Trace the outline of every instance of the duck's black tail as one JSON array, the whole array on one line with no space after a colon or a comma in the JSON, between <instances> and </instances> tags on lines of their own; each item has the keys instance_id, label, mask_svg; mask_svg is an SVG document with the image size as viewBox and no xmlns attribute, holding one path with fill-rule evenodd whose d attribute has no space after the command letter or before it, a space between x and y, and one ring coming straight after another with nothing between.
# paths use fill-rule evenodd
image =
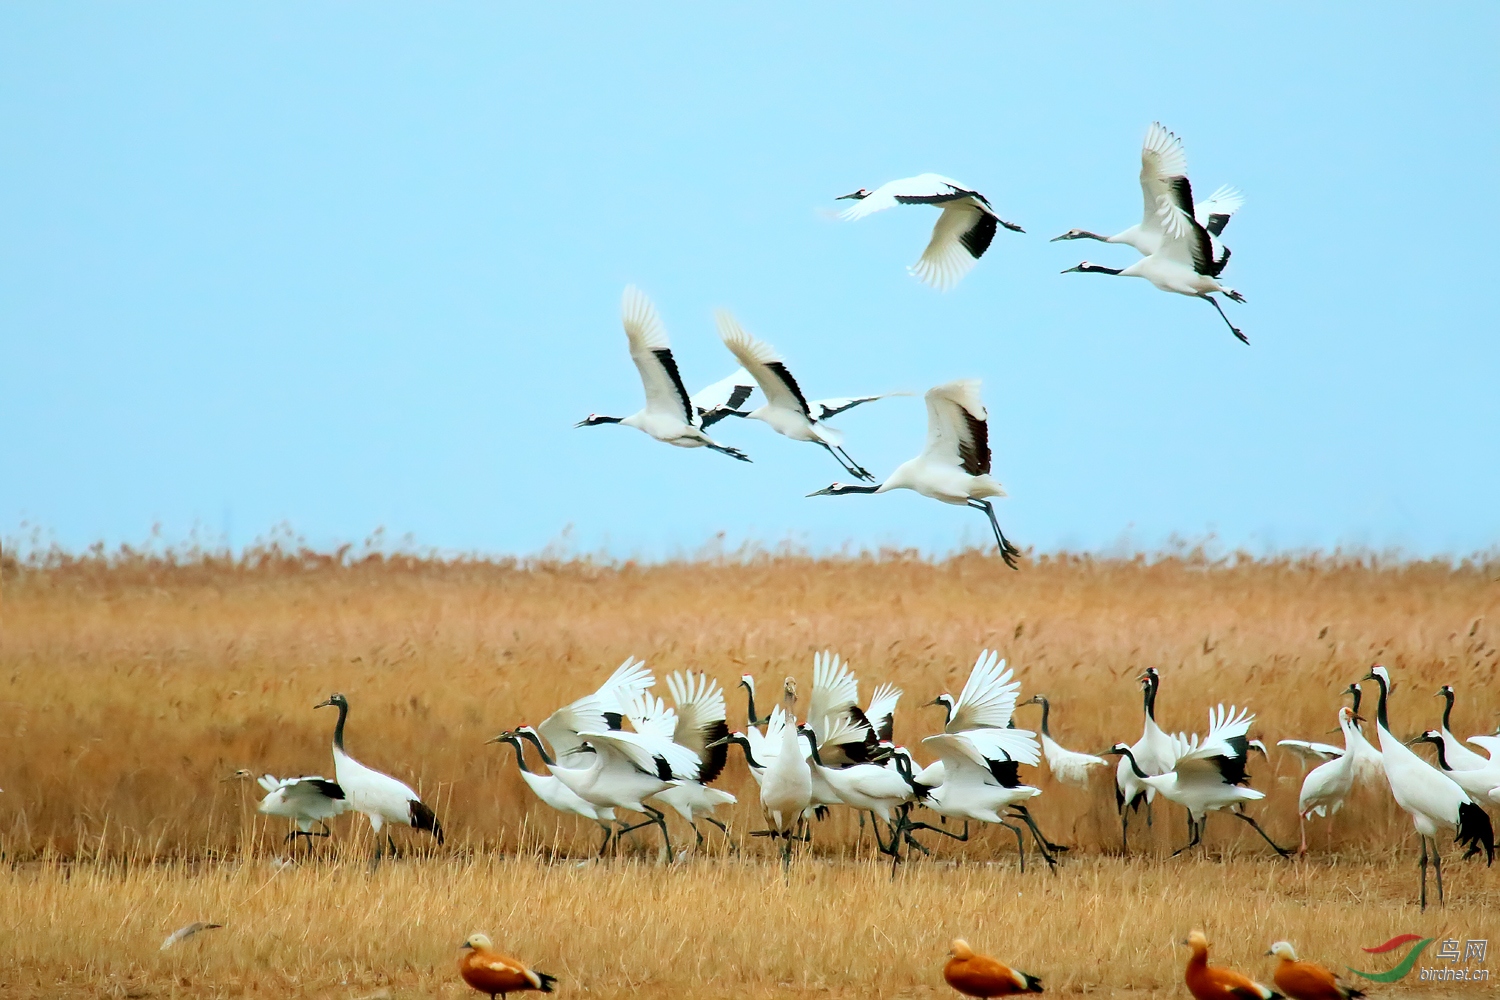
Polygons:
<instances>
[{"instance_id":1,"label":"duck's black tail","mask_svg":"<svg viewBox=\"0 0 1500 1000\"><path fill-rule=\"evenodd\" d=\"M1492 825L1487 813L1477 805L1471 802L1460 804L1456 841L1459 846L1468 846L1463 858L1471 857L1483 849L1486 855L1487 864L1492 864L1494 856L1494 837Z\"/></svg>"},{"instance_id":2,"label":"duck's black tail","mask_svg":"<svg viewBox=\"0 0 1500 1000\"><path fill-rule=\"evenodd\" d=\"M554 987L557 982L557 977L532 970L540 982L538 989L540 992L549 993L554 992Z\"/></svg>"}]
</instances>

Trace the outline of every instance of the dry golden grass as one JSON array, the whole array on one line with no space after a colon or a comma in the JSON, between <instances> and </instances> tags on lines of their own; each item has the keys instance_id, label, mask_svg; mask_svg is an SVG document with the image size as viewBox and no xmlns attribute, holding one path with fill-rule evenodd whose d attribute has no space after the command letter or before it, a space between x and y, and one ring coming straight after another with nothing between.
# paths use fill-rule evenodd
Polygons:
<instances>
[{"instance_id":1,"label":"dry golden grass","mask_svg":"<svg viewBox=\"0 0 1500 1000\"><path fill-rule=\"evenodd\" d=\"M1493 730L1500 566L1320 560L1257 562L1041 560L1014 574L989 557L817 560L793 557L652 566L520 565L395 558L345 561L270 551L246 560L57 559L44 568L5 564L0 609L0 848L15 865L0 881L8 949L0 995L118 994L366 996L378 989L432 991L449 982L454 945L476 927L590 994L613 997L643 983L647 996L918 995L935 985L945 937L960 931L1063 989L1153 989L1177 982L1176 940L1192 925L1205 925L1225 958L1264 970L1255 955L1278 935L1336 963L1401 930L1499 937L1500 875L1473 863L1448 867L1452 905L1418 922L1410 825L1378 793L1360 795L1329 834L1317 827L1311 863L1271 862L1255 836L1224 817L1209 822L1209 860L1160 860L1185 834L1180 811L1165 805L1152 836L1131 836L1151 856L1126 862L1098 853L1118 843L1109 782L1088 793L1049 786L1033 811L1052 839L1076 846L1057 876L1016 873L1014 839L987 833L967 845L935 844L935 861L913 864L892 882L847 817L818 826L815 848L784 884L749 840L740 859L706 855L667 869L648 865L650 837L625 860L574 867L598 838L593 825L558 820L529 797L508 750L483 741L587 691L631 653L658 671L701 667L728 684L747 671L771 688L787 673L807 678L813 651L831 647L849 658L866 686L888 678L906 689L896 735L911 745L938 726L939 711L918 704L960 684L981 647L999 648L1030 691L1052 696L1054 732L1074 749L1093 750L1140 732L1139 671L1154 664L1164 673L1158 715L1172 729L1201 730L1211 701L1245 703L1259 713L1257 736L1319 738L1333 727L1339 690L1379 659L1395 674L1394 727L1409 734L1436 723L1439 683L1459 688L1455 730ZM350 752L418 787L451 832L447 848L405 837L421 854L367 873L362 821L341 821L333 860L272 872L284 828L255 815L249 788L221 780L241 766L281 774L328 771L332 714L310 708L335 688L351 697ZM1279 840L1295 843L1298 764L1277 753L1251 770L1268 799L1253 810ZM728 818L738 835L756 825L753 787L736 756L723 784L743 798ZM155 950L170 929L202 916L230 924L163 955ZM743 701L731 691L731 724L743 724Z\"/></svg>"}]
</instances>

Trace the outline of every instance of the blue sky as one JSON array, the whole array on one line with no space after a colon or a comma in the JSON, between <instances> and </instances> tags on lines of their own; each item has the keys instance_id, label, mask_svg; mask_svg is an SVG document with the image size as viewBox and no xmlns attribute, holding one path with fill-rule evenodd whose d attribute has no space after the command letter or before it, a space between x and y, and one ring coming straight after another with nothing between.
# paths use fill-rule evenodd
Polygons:
<instances>
[{"instance_id":1,"label":"blue sky","mask_svg":"<svg viewBox=\"0 0 1500 1000\"><path fill-rule=\"evenodd\" d=\"M913 545L938 553L988 538L981 516L911 495L804 499L840 475L827 454L740 422L721 429L755 464L664 446L624 427L572 428L587 413L632 413L641 397L617 318L622 287L635 281L659 304L688 384L706 384L733 368L712 327L719 306L781 350L811 396L913 389L963 376L984 378L1006 534L1038 550L1156 548L1174 533L1262 551L1350 545L1461 554L1500 543L1500 340L1492 306L1500 228L1500 7L1480 4L1373 13L1365 6L1267 4L1209 16L1192 6L949 4L939 22L913 5L685 5L109 4L60 3L0 6L0 421L0 536L34 526L66 546L226 533L239 546L285 522L318 545L361 540L375 527L445 549L528 554L564 536L573 549L643 557L694 551L713 535L826 549ZM1183 137L1198 192L1233 182L1248 198L1226 235L1235 257L1224 278L1249 298L1230 312L1253 343L1239 345L1206 304L1159 292L1141 280L1058 273L1083 258L1123 267L1129 248L1046 241L1073 226L1116 232L1139 218L1138 142L1156 118ZM846 225L829 218L836 194L931 169L975 185L1028 234L1004 233L955 292L938 294L909 276L935 215L914 207ZM879 476L921 449L926 423L920 397L879 402L840 418L850 453Z\"/></svg>"}]
</instances>

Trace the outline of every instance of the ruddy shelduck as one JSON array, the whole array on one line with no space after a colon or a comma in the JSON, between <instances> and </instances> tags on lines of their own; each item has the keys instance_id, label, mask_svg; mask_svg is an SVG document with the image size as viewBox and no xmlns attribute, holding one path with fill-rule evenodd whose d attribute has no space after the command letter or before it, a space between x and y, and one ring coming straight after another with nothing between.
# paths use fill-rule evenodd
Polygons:
<instances>
[{"instance_id":1,"label":"ruddy shelduck","mask_svg":"<svg viewBox=\"0 0 1500 1000\"><path fill-rule=\"evenodd\" d=\"M1223 967L1209 967L1208 962L1208 941L1201 931L1193 930L1185 942L1192 951L1185 970L1185 983L1190 993L1198 1000L1272 1000L1283 995L1236 971Z\"/></svg>"},{"instance_id":2,"label":"ruddy shelduck","mask_svg":"<svg viewBox=\"0 0 1500 1000\"><path fill-rule=\"evenodd\" d=\"M1333 973L1323 966L1299 959L1292 945L1286 941L1278 941L1265 953L1280 958L1273 977L1276 988L1293 1000L1349 1000L1365 996L1362 991L1339 983Z\"/></svg>"},{"instance_id":3,"label":"ruddy shelduck","mask_svg":"<svg viewBox=\"0 0 1500 1000\"><path fill-rule=\"evenodd\" d=\"M535 991L551 993L557 981L556 977L530 969L515 959L503 956L494 951L490 939L482 933L474 933L462 944L458 970L465 982L474 989L491 997L503 997L512 992Z\"/></svg>"},{"instance_id":4,"label":"ruddy shelduck","mask_svg":"<svg viewBox=\"0 0 1500 1000\"><path fill-rule=\"evenodd\" d=\"M998 997L1030 992L1041 993L1043 989L1040 980L1033 976L1013 969L993 958L975 953L964 939L956 939L951 942L948 961L943 970L944 979L952 988L964 995L981 998Z\"/></svg>"}]
</instances>

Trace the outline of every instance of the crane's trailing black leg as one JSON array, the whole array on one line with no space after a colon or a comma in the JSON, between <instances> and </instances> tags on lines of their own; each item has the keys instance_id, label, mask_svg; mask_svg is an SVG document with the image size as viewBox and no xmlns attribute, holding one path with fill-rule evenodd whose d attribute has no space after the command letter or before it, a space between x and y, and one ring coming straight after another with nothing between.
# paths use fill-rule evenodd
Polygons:
<instances>
[{"instance_id":1,"label":"crane's trailing black leg","mask_svg":"<svg viewBox=\"0 0 1500 1000\"><path fill-rule=\"evenodd\" d=\"M1070 848L1065 845L1060 845L1052 842L1042 834L1029 811L1026 807L1017 805L1012 807L1015 811L1027 824L1040 846L1044 847L1045 851L1053 854L1067 852Z\"/></svg>"},{"instance_id":2,"label":"crane's trailing black leg","mask_svg":"<svg viewBox=\"0 0 1500 1000\"><path fill-rule=\"evenodd\" d=\"M1434 838L1432 858L1435 874L1437 891L1440 905L1444 903L1444 893L1441 869L1441 850L1436 840Z\"/></svg>"},{"instance_id":3,"label":"crane's trailing black leg","mask_svg":"<svg viewBox=\"0 0 1500 1000\"><path fill-rule=\"evenodd\" d=\"M874 482L874 476L851 458L842 446L838 446L837 451L844 461L848 463L851 473L858 478L868 482Z\"/></svg>"},{"instance_id":4,"label":"crane's trailing black leg","mask_svg":"<svg viewBox=\"0 0 1500 1000\"><path fill-rule=\"evenodd\" d=\"M1006 565L1014 570L1019 568L1015 558L1022 553L1004 536L1000 528L991 502L977 500L970 498L967 505L985 512L993 528L1002 558Z\"/></svg>"},{"instance_id":5,"label":"crane's trailing black leg","mask_svg":"<svg viewBox=\"0 0 1500 1000\"><path fill-rule=\"evenodd\" d=\"M665 820L664 814L648 807L648 812L653 818L653 822L660 828L663 839L663 843L667 853L669 863L672 858L672 848L669 834Z\"/></svg>"},{"instance_id":6,"label":"crane's trailing black leg","mask_svg":"<svg viewBox=\"0 0 1500 1000\"><path fill-rule=\"evenodd\" d=\"M705 842L704 838L701 832L694 822L689 822L696 836L695 849L701 849Z\"/></svg>"},{"instance_id":7,"label":"crane's trailing black leg","mask_svg":"<svg viewBox=\"0 0 1500 1000\"><path fill-rule=\"evenodd\" d=\"M957 841L966 842L969 838L969 829L968 820L965 820L962 834L956 834L942 828L932 826L923 822L908 823L907 830L928 830Z\"/></svg>"},{"instance_id":8,"label":"crane's trailing black leg","mask_svg":"<svg viewBox=\"0 0 1500 1000\"><path fill-rule=\"evenodd\" d=\"M1023 836L1022 830L1018 827L1002 822L1001 825L1012 831L1016 837L1018 847L1019 869L1021 874L1025 874L1025 854Z\"/></svg>"},{"instance_id":9,"label":"crane's trailing black leg","mask_svg":"<svg viewBox=\"0 0 1500 1000\"><path fill-rule=\"evenodd\" d=\"M604 832L604 836L598 851L598 857L603 858L613 835L613 829L609 824L601 823L600 825Z\"/></svg>"},{"instance_id":10,"label":"crane's trailing black leg","mask_svg":"<svg viewBox=\"0 0 1500 1000\"><path fill-rule=\"evenodd\" d=\"M1201 842L1202 828L1203 824L1199 823L1190 817L1189 822L1192 833L1190 840L1185 846L1173 852L1172 857L1175 857L1185 852L1190 850Z\"/></svg>"},{"instance_id":11,"label":"crane's trailing black leg","mask_svg":"<svg viewBox=\"0 0 1500 1000\"><path fill-rule=\"evenodd\" d=\"M714 450L741 461L749 463L751 460L746 453L737 448L716 444L709 443L705 441L706 446Z\"/></svg>"},{"instance_id":12,"label":"crane's trailing black leg","mask_svg":"<svg viewBox=\"0 0 1500 1000\"><path fill-rule=\"evenodd\" d=\"M1235 337L1247 345L1250 343L1247 336L1238 328L1233 325L1229 320L1218 301L1210 295L1204 295L1203 297L1212 304ZM1242 297L1234 299L1237 301L1243 301Z\"/></svg>"},{"instance_id":13,"label":"crane's trailing black leg","mask_svg":"<svg viewBox=\"0 0 1500 1000\"><path fill-rule=\"evenodd\" d=\"M1253 827L1271 847L1282 857L1289 857L1292 852L1278 845L1272 840L1252 817L1242 812L1235 811L1234 814Z\"/></svg>"},{"instance_id":14,"label":"crane's trailing black leg","mask_svg":"<svg viewBox=\"0 0 1500 1000\"><path fill-rule=\"evenodd\" d=\"M1421 851L1419 861L1421 879L1419 911L1425 911L1427 899L1426 892L1427 864L1428 860L1427 841L1424 835L1418 834L1421 842Z\"/></svg>"}]
</instances>

